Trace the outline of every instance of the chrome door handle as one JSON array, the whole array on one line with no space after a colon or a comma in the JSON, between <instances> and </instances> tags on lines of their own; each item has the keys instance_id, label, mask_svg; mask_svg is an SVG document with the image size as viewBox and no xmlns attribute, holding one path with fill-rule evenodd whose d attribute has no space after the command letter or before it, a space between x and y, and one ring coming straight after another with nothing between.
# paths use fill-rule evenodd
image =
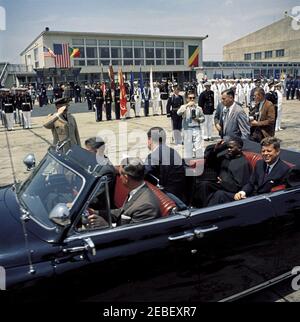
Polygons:
<instances>
[{"instance_id":1,"label":"chrome door handle","mask_svg":"<svg viewBox=\"0 0 300 322\"><path fill-rule=\"evenodd\" d=\"M175 236L169 236L168 239L170 241L176 241L185 240L190 241L195 237L194 233L184 233L183 235Z\"/></svg>"},{"instance_id":2,"label":"chrome door handle","mask_svg":"<svg viewBox=\"0 0 300 322\"><path fill-rule=\"evenodd\" d=\"M209 227L211 228L203 229L199 228L194 230L194 234L195 234L197 238L203 238L206 233L218 230L218 227L214 225L215 226Z\"/></svg>"}]
</instances>

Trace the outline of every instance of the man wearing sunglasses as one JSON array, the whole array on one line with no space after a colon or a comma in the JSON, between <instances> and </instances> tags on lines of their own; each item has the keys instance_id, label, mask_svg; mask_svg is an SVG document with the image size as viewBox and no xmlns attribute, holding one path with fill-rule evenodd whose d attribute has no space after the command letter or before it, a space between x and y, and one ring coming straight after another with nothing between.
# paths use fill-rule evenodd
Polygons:
<instances>
[{"instance_id":1,"label":"man wearing sunglasses","mask_svg":"<svg viewBox=\"0 0 300 322\"><path fill-rule=\"evenodd\" d=\"M182 121L183 126L184 140L184 155L185 159L200 158L203 156L203 152L201 123L205 122L205 117L201 108L196 104L195 100L195 96L193 92L188 92L188 102L186 105L182 105L178 111L177 114L183 118L183 123Z\"/></svg>"}]
</instances>

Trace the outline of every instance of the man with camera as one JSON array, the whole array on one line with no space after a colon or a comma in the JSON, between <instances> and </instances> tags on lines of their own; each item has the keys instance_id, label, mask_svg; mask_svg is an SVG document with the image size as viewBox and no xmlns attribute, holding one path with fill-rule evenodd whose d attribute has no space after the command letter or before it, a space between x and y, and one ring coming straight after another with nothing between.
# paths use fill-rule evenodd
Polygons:
<instances>
[{"instance_id":1,"label":"man with camera","mask_svg":"<svg viewBox=\"0 0 300 322\"><path fill-rule=\"evenodd\" d=\"M205 122L205 117L201 108L195 102L195 96L194 92L188 92L188 102L186 105L182 105L178 111L177 110L177 114L183 118L184 142L184 155L185 159L200 158L203 156L202 141L202 132L200 124Z\"/></svg>"}]
</instances>

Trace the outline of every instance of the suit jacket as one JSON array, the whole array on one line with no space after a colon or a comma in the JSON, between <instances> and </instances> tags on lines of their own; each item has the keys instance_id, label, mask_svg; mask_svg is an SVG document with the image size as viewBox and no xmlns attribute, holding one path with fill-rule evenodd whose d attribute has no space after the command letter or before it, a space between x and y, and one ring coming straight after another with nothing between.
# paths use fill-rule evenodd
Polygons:
<instances>
[{"instance_id":1,"label":"suit jacket","mask_svg":"<svg viewBox=\"0 0 300 322\"><path fill-rule=\"evenodd\" d=\"M150 220L157 218L161 216L159 203L158 200L152 191L145 185L137 191L130 200L131 201L125 203L121 209L112 210L112 218L115 223L116 221L118 225L131 224L138 223L143 221Z\"/></svg>"},{"instance_id":2,"label":"suit jacket","mask_svg":"<svg viewBox=\"0 0 300 322\"><path fill-rule=\"evenodd\" d=\"M173 149L164 144L160 144L151 154L149 154L145 162L145 171L146 175L151 174L156 177L160 180L160 184L164 187L166 191L173 194L182 200L184 200L185 172L184 162L178 153Z\"/></svg>"},{"instance_id":3,"label":"suit jacket","mask_svg":"<svg viewBox=\"0 0 300 322\"><path fill-rule=\"evenodd\" d=\"M219 176L222 180L220 184L221 189L230 192L235 193L239 191L249 180L251 173L249 164L247 160L244 155L233 158L227 158L225 157L222 161Z\"/></svg>"},{"instance_id":4,"label":"suit jacket","mask_svg":"<svg viewBox=\"0 0 300 322\"><path fill-rule=\"evenodd\" d=\"M67 114L67 121L63 116L59 116L55 113L48 116L43 126L48 129L51 129L53 136L53 143L55 146L58 142L62 142L69 139L70 141L63 147L64 151L68 151L71 147L71 145L75 144L81 146L80 139L77 124L75 118L71 114Z\"/></svg>"},{"instance_id":5,"label":"suit jacket","mask_svg":"<svg viewBox=\"0 0 300 322\"><path fill-rule=\"evenodd\" d=\"M275 131L276 113L274 105L269 101L266 100L260 112L259 111L259 105L254 109L258 112L259 112L258 123L258 125L254 127L252 137L258 142L259 142L266 137L272 137L275 135Z\"/></svg>"},{"instance_id":6,"label":"suit jacket","mask_svg":"<svg viewBox=\"0 0 300 322\"><path fill-rule=\"evenodd\" d=\"M225 122L222 122L222 137L228 137L237 136L242 138L243 139L248 139L250 134L250 126L248 118L242 107L236 104L236 103L232 106L232 110L229 116L227 117ZM223 111L223 115L220 117L224 117L224 108Z\"/></svg>"},{"instance_id":7,"label":"suit jacket","mask_svg":"<svg viewBox=\"0 0 300 322\"><path fill-rule=\"evenodd\" d=\"M267 167L266 163L262 160L257 161L254 171L250 178L249 182L243 187L242 191L244 191L247 196L255 194L259 194L266 193L270 192L272 188L283 183L287 174L289 170L289 166L280 159L273 168L271 172L266 176L265 173Z\"/></svg>"}]
</instances>

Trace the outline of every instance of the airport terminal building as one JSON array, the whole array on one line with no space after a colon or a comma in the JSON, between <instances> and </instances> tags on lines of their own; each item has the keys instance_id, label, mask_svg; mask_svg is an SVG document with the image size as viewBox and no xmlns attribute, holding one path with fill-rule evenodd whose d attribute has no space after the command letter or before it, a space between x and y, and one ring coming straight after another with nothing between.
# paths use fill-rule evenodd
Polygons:
<instances>
[{"instance_id":1,"label":"airport terminal building","mask_svg":"<svg viewBox=\"0 0 300 322\"><path fill-rule=\"evenodd\" d=\"M112 64L115 74L121 65L123 72L128 79L131 70L137 78L141 70L145 80L149 79L150 68L153 68L154 79L173 78L181 82L195 78L195 68L203 66L203 40L207 37L191 37L148 35L118 34L73 32L51 31L47 28L21 52L21 61L28 71L36 72L40 82L50 82L55 78L57 82L64 81L92 82L99 81L103 72L104 79L108 77L108 66ZM77 52L74 57L70 57L75 48Z\"/></svg>"}]
</instances>

